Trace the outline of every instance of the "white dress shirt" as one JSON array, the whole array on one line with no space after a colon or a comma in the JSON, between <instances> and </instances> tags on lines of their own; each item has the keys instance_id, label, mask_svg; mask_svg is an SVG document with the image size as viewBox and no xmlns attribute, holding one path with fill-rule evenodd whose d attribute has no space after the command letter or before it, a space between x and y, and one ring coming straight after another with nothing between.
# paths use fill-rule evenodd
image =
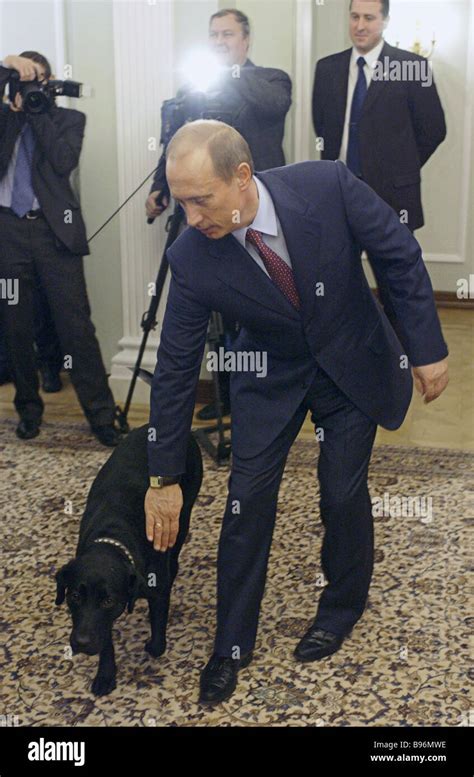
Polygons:
<instances>
[{"instance_id":1,"label":"white dress shirt","mask_svg":"<svg viewBox=\"0 0 474 777\"><path fill-rule=\"evenodd\" d=\"M382 49L385 43L383 38L379 44L366 54L362 54L353 46L350 62L345 117L344 128L339 157L339 160L346 163L349 134L349 130L350 116L353 96L358 77L359 71L357 60L362 55L366 61L364 68L364 73L366 77L368 89L373 78L375 65L380 55Z\"/></svg>"},{"instance_id":2,"label":"white dress shirt","mask_svg":"<svg viewBox=\"0 0 474 777\"><path fill-rule=\"evenodd\" d=\"M253 176L253 179L257 187L259 199L258 210L253 222L246 227L236 229L231 233L241 244L252 257L259 267L268 275L269 274L262 260L255 247L246 240L246 236L247 230L251 228L261 233L264 243L282 258L291 269L292 265L281 226L269 191L259 179Z\"/></svg>"}]
</instances>

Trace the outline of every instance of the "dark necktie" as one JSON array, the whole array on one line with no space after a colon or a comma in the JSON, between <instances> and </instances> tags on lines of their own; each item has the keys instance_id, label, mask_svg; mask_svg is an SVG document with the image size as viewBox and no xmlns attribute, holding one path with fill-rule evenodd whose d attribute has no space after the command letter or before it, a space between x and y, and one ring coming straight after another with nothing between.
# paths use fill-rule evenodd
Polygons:
<instances>
[{"instance_id":1,"label":"dark necktie","mask_svg":"<svg viewBox=\"0 0 474 777\"><path fill-rule=\"evenodd\" d=\"M367 83L364 71L364 67L366 63L364 57L359 57L357 60L359 71L358 77L353 96L351 107L349 130L349 138L347 156L347 166L356 176L361 176L360 158L359 149L359 122L361 117L363 106L367 93Z\"/></svg>"},{"instance_id":2,"label":"dark necktie","mask_svg":"<svg viewBox=\"0 0 474 777\"><path fill-rule=\"evenodd\" d=\"M300 309L300 299L295 284L292 270L285 261L268 246L264 243L261 233L253 229L248 229L246 233L246 238L257 250L266 268L271 279L280 289L285 295L292 305L298 310Z\"/></svg>"},{"instance_id":3,"label":"dark necktie","mask_svg":"<svg viewBox=\"0 0 474 777\"><path fill-rule=\"evenodd\" d=\"M23 217L32 207L35 195L32 183L32 161L35 142L32 127L26 123L23 129L19 146L14 174L12 194L11 208L19 217Z\"/></svg>"}]
</instances>

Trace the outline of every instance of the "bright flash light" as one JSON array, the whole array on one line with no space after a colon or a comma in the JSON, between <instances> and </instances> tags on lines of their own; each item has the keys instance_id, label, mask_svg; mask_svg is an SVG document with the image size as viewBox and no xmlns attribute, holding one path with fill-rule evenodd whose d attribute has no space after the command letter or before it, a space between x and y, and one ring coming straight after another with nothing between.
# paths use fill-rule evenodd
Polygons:
<instances>
[{"instance_id":1,"label":"bright flash light","mask_svg":"<svg viewBox=\"0 0 474 777\"><path fill-rule=\"evenodd\" d=\"M203 92L207 91L212 87L213 82L217 81L223 69L217 57L209 50L209 49L201 48L189 52L179 70L183 77L185 83L192 86L193 90Z\"/></svg>"}]
</instances>

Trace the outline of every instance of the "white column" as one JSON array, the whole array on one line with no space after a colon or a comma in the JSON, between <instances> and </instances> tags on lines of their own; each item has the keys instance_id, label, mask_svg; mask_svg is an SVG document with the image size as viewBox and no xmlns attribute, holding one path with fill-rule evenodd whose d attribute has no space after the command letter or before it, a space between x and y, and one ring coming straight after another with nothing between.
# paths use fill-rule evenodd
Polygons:
<instances>
[{"instance_id":1,"label":"white column","mask_svg":"<svg viewBox=\"0 0 474 777\"><path fill-rule=\"evenodd\" d=\"M173 96L173 0L114 0L113 10L115 61L115 78L119 190L119 201L123 202L156 165L161 151L158 146L161 126L160 111L163 101ZM123 307L123 335L118 344L118 351L112 360L111 386L116 398L123 401L131 379L130 367L134 366L142 336L140 322L144 311L148 309L151 299L148 293L148 286L155 281L166 239L164 228L167 216L163 216L150 227L146 222L144 204L152 182L152 176L120 213L121 267ZM154 371L159 327L162 319L169 281L169 275L157 313L158 329L150 334L142 363L142 367ZM138 401L148 402L149 388L139 380L133 398ZM156 139L155 150L149 148L152 138Z\"/></svg>"},{"instance_id":2,"label":"white column","mask_svg":"<svg viewBox=\"0 0 474 777\"><path fill-rule=\"evenodd\" d=\"M295 106L294 111L294 162L300 162L312 157L310 147L314 135L312 131L311 118L312 79L313 75L311 56L312 52L312 38L313 8L311 0L297 0L296 4L295 25L295 64L294 97Z\"/></svg>"}]
</instances>

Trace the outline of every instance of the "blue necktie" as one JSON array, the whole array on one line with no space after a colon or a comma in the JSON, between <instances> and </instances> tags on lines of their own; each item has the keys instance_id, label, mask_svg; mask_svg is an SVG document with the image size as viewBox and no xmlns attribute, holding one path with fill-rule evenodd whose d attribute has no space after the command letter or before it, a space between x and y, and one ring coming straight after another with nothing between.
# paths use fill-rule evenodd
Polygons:
<instances>
[{"instance_id":1,"label":"blue necktie","mask_svg":"<svg viewBox=\"0 0 474 777\"><path fill-rule=\"evenodd\" d=\"M361 174L359 148L359 139L358 130L364 102L367 94L367 83L364 71L364 67L366 63L364 57L358 57L357 62L359 72L357 81L353 96L350 115L349 138L347 156L347 166L355 175L360 176Z\"/></svg>"},{"instance_id":2,"label":"blue necktie","mask_svg":"<svg viewBox=\"0 0 474 777\"><path fill-rule=\"evenodd\" d=\"M11 209L20 217L23 217L32 207L35 195L32 183L32 163L35 141L32 128L29 124L25 124L20 141L15 168L12 195Z\"/></svg>"}]
</instances>

